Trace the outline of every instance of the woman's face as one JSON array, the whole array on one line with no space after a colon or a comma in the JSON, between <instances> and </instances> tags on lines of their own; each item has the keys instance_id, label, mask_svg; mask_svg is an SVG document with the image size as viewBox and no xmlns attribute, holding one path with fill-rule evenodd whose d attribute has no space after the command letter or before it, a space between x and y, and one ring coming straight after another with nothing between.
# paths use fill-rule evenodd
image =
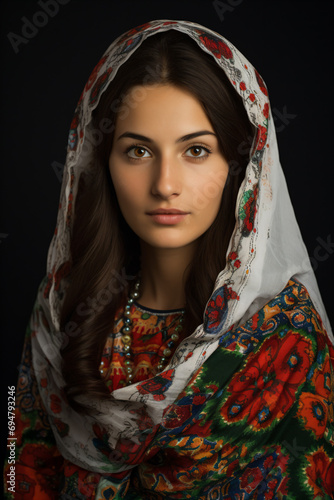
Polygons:
<instances>
[{"instance_id":1,"label":"woman's face","mask_svg":"<svg viewBox=\"0 0 334 500\"><path fill-rule=\"evenodd\" d=\"M210 122L198 100L189 93L171 85L137 86L130 91L117 118L112 150L109 161L109 168L121 211L128 224L141 240L153 247L166 248L177 248L192 244L211 226L218 212L228 172L228 164L218 149L218 141Z\"/></svg>"}]
</instances>

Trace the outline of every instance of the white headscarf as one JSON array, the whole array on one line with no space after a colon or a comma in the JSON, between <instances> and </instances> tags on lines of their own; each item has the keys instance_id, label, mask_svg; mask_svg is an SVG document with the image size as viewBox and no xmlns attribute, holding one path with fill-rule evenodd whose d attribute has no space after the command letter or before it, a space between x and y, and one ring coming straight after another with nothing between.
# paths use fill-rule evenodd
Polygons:
<instances>
[{"instance_id":1,"label":"white headscarf","mask_svg":"<svg viewBox=\"0 0 334 500\"><path fill-rule=\"evenodd\" d=\"M98 472L114 472L132 468L122 462L116 453L107 457L93 445L93 425L97 424L107 431L110 449L116 449L118 440L125 437L136 445L145 426L147 432L162 421L164 410L172 404L195 372L217 348L220 336L232 326L242 324L274 297L283 290L290 278L295 278L306 287L332 341L333 337L307 253L295 217L280 163L274 125L265 84L251 64L234 46L219 34L198 24L185 21L156 20L134 29L116 39L107 50L93 72L80 98L71 127L68 152L64 172L56 231L49 249L47 266L49 281L41 285L31 323L33 332L32 338L33 364L42 398L48 413L59 449L65 458L86 469ZM119 66L123 64L147 37L171 29L181 31L192 38L222 69L242 98L250 120L258 130L244 180L239 191L236 208L236 226L229 245L227 263L216 279L213 297L223 289L228 291L218 327L212 328L209 315L205 316L206 320L179 346L169 366L173 371L172 381L161 400L156 400L152 394L140 394L137 384L115 390L107 402L81 400L96 410L96 416L83 416L78 414L64 402L60 349L66 334L60 331L60 311L65 291L62 274L70 259L70 237L80 174L89 168L93 151L91 140L97 132L92 129L92 112L96 107L102 94L112 82ZM66 435L58 431L60 423L68 427ZM59 404L56 416L52 409L55 400ZM142 423L143 410L147 418ZM141 418L141 431L137 426Z\"/></svg>"}]
</instances>

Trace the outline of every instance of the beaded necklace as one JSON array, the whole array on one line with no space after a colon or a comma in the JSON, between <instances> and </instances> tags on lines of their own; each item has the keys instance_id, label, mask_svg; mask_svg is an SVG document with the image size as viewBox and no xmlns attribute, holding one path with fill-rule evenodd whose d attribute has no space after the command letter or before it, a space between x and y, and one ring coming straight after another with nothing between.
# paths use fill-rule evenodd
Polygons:
<instances>
[{"instance_id":1,"label":"beaded necklace","mask_svg":"<svg viewBox=\"0 0 334 500\"><path fill-rule=\"evenodd\" d=\"M126 384L129 385L133 382L133 355L131 350L132 338L131 334L132 328L132 322L130 316L131 305L139 298L140 278L138 278L134 286L134 288L130 293L124 310L123 325L121 329L122 337L121 337L124 347L126 378ZM178 320L179 324L175 328L167 344L167 346L163 351L157 366L158 372L162 371L172 353L172 349L178 340L183 327L184 315L184 309L182 313L173 320L168 326L161 329L160 332L167 332Z\"/></svg>"}]
</instances>

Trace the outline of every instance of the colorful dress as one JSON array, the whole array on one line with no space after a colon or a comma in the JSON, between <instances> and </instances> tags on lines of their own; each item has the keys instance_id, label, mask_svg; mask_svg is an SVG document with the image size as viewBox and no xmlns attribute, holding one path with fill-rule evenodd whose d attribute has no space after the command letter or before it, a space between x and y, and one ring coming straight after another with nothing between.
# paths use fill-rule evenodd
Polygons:
<instances>
[{"instance_id":1,"label":"colorful dress","mask_svg":"<svg viewBox=\"0 0 334 500\"><path fill-rule=\"evenodd\" d=\"M231 330L221 338L219 348L197 372L168 411L163 425L159 426L144 448L134 453L125 441L122 450L129 462L138 464L133 469L116 474L100 474L85 470L64 459L58 451L39 392L31 364L30 331L27 332L17 391L17 496L8 498L37 499L57 498L136 499L211 499L216 498L237 499L241 498L274 499L331 499L334 491L333 349L305 289L298 283L290 281L285 290L242 326ZM150 378L160 346L155 334L164 324L172 322L181 312L157 313L137 305L132 307L132 317L135 321L133 341L137 369L136 378L148 381L140 386L144 393L160 377ZM121 318L115 324L115 329L106 344L102 359L104 373L109 375L109 388L114 391L125 379L122 349L118 341L121 324ZM106 437L102 427L96 425L96 446L103 450ZM152 392L158 397L169 376L168 369ZM59 402L55 399L52 407L56 417ZM66 428L59 422L59 432L66 434ZM111 356L111 344L117 347Z\"/></svg>"},{"instance_id":2,"label":"colorful dress","mask_svg":"<svg viewBox=\"0 0 334 500\"><path fill-rule=\"evenodd\" d=\"M163 351L171 346L171 355L175 350L177 343L172 348L170 343L171 336L175 333L175 329L179 330L179 320L183 314L183 310L159 311L150 309L142 306L136 302L131 306L131 320L133 325L131 334L132 338L132 346L133 360L135 369L133 375L133 383L145 380L157 374L157 367L163 355ZM116 316L116 320L113 334L109 336L104 351L101 362L100 370L110 391L111 392L117 388L126 386L126 372L124 352L124 347L121 330L124 324L123 319L123 311L121 310ZM183 339L184 334L181 329L178 344Z\"/></svg>"}]
</instances>

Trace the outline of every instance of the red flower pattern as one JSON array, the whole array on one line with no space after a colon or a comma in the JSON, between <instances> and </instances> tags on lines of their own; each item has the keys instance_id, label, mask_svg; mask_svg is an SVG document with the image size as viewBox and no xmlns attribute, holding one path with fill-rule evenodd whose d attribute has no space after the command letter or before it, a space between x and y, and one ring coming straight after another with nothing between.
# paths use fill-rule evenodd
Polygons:
<instances>
[{"instance_id":1,"label":"red flower pattern","mask_svg":"<svg viewBox=\"0 0 334 500\"><path fill-rule=\"evenodd\" d=\"M193 404L196 405L200 405L205 403L206 399L207 398L203 395L196 395L193 399Z\"/></svg>"},{"instance_id":2,"label":"red flower pattern","mask_svg":"<svg viewBox=\"0 0 334 500\"><path fill-rule=\"evenodd\" d=\"M257 136L256 140L257 148L258 151L262 150L264 148L267 138L267 128L261 125L259 125L257 131Z\"/></svg>"},{"instance_id":3,"label":"red flower pattern","mask_svg":"<svg viewBox=\"0 0 334 500\"><path fill-rule=\"evenodd\" d=\"M56 456L52 456L47 446L42 446L39 444L33 444L27 443L20 456L20 464L21 464L30 469L36 471L36 479L38 480L38 484L47 492L53 485L54 480L56 480L56 473L60 471L63 462L63 458L58 451Z\"/></svg>"},{"instance_id":4,"label":"red flower pattern","mask_svg":"<svg viewBox=\"0 0 334 500\"><path fill-rule=\"evenodd\" d=\"M241 488L245 490L248 493L252 493L253 491L263 479L263 475L260 469L261 468L255 467L257 468L247 468L242 475L240 479Z\"/></svg>"},{"instance_id":5,"label":"red flower pattern","mask_svg":"<svg viewBox=\"0 0 334 500\"><path fill-rule=\"evenodd\" d=\"M69 428L68 424L66 424L61 420L59 418L55 418L54 421L54 425L55 425L60 436L64 437L65 436L68 434Z\"/></svg>"},{"instance_id":6,"label":"red flower pattern","mask_svg":"<svg viewBox=\"0 0 334 500\"><path fill-rule=\"evenodd\" d=\"M326 399L315 395L311 393L303 393L300 397L299 404L298 415L303 419L305 428L313 431L318 438L323 437L326 428L328 417L329 410L328 405Z\"/></svg>"},{"instance_id":7,"label":"red flower pattern","mask_svg":"<svg viewBox=\"0 0 334 500\"><path fill-rule=\"evenodd\" d=\"M61 411L61 400L57 395L53 394L51 394L50 399L51 400L50 407L53 413L60 413Z\"/></svg>"},{"instance_id":8,"label":"red flower pattern","mask_svg":"<svg viewBox=\"0 0 334 500\"><path fill-rule=\"evenodd\" d=\"M174 376L174 370L170 369L163 372L153 378L143 382L138 385L138 391L142 394L152 394L154 399L158 401L165 399L164 393L168 388L171 384L172 380Z\"/></svg>"},{"instance_id":9,"label":"red flower pattern","mask_svg":"<svg viewBox=\"0 0 334 500\"><path fill-rule=\"evenodd\" d=\"M200 35L199 39L200 38L207 49L208 49L213 53L215 57L219 59L223 56L226 59L233 59L233 55L231 50L226 43L225 43L217 38L215 38L211 36L210 37L206 35Z\"/></svg>"},{"instance_id":10,"label":"red flower pattern","mask_svg":"<svg viewBox=\"0 0 334 500\"><path fill-rule=\"evenodd\" d=\"M220 308L221 310L224 302L224 300L222 295L216 295L218 296L214 299L216 300L211 300L208 305L211 310L210 311L208 315L210 322L210 326L211 328L215 328L219 326L220 322L221 315Z\"/></svg>"},{"instance_id":11,"label":"red flower pattern","mask_svg":"<svg viewBox=\"0 0 334 500\"><path fill-rule=\"evenodd\" d=\"M268 119L269 115L269 104L267 103L265 103L263 110L263 114L266 119Z\"/></svg>"},{"instance_id":12,"label":"red flower pattern","mask_svg":"<svg viewBox=\"0 0 334 500\"><path fill-rule=\"evenodd\" d=\"M268 92L266 88L265 84L262 78L259 73L255 70L254 69L257 80L259 86L264 95L268 96Z\"/></svg>"},{"instance_id":13,"label":"red flower pattern","mask_svg":"<svg viewBox=\"0 0 334 500\"><path fill-rule=\"evenodd\" d=\"M318 495L322 499L324 490L332 499L334 494L334 459L330 459L323 449L322 447L320 449L311 454L306 456L307 459L310 465L306 467L306 471L308 474L308 484L313 491L314 497Z\"/></svg>"},{"instance_id":14,"label":"red flower pattern","mask_svg":"<svg viewBox=\"0 0 334 500\"><path fill-rule=\"evenodd\" d=\"M94 85L91 90L90 97L90 103L93 104L96 102L102 90L106 84L109 76L112 71L112 67L109 67L96 81Z\"/></svg>"},{"instance_id":15,"label":"red flower pattern","mask_svg":"<svg viewBox=\"0 0 334 500\"><path fill-rule=\"evenodd\" d=\"M164 424L164 428L171 429L179 427L188 419L190 418L191 414L191 409L192 409L191 405L172 405L168 412Z\"/></svg>"},{"instance_id":16,"label":"red flower pattern","mask_svg":"<svg viewBox=\"0 0 334 500\"><path fill-rule=\"evenodd\" d=\"M32 479L32 478L25 474L16 474L16 485L15 496L16 500L31 500L35 498L36 481Z\"/></svg>"},{"instance_id":17,"label":"red flower pattern","mask_svg":"<svg viewBox=\"0 0 334 500\"><path fill-rule=\"evenodd\" d=\"M314 393L310 392L301 393L298 410L298 416L303 420L305 428L312 431L318 439L324 435L326 428L328 419L330 418L330 407L333 396L330 385L331 372L330 359L328 354L323 364L318 367L314 372L312 379L315 389Z\"/></svg>"},{"instance_id":18,"label":"red flower pattern","mask_svg":"<svg viewBox=\"0 0 334 500\"><path fill-rule=\"evenodd\" d=\"M233 378L228 388L230 395L221 409L221 416L229 422L247 419L247 424L254 429L259 429L267 427L276 419L281 419L293 404L295 400L295 393L300 384L305 380L314 356L311 350L311 342L290 331L282 340L276 335L264 342L263 348L258 353L251 355L244 369Z\"/></svg>"}]
</instances>

